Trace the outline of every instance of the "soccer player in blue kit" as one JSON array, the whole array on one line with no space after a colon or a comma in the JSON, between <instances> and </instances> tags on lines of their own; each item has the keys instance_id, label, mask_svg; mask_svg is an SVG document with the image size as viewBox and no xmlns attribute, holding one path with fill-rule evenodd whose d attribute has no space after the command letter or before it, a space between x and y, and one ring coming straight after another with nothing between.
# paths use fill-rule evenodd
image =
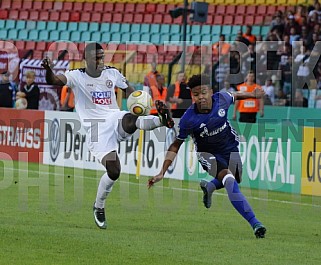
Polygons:
<instances>
[{"instance_id":1,"label":"soccer player in blue kit","mask_svg":"<svg viewBox=\"0 0 321 265\"><path fill-rule=\"evenodd\" d=\"M253 229L256 238L265 238L266 229L260 221L256 217L247 200L239 189L238 183L240 183L242 178L242 164L238 147L239 143L237 134L230 124L227 118L227 113L230 106L235 100L239 100L253 98L261 98L264 94L263 90L257 89L252 92L237 92L232 94L228 92L218 92L213 95L213 91L210 87L210 78L206 75L194 75L189 79L188 86L191 90L192 97L195 103L189 107L179 122L179 133L176 139L168 149L165 158L162 168L159 174L150 179L147 184L149 188L159 181L163 179L165 173L175 158L181 145L190 134L193 139L198 159L203 168L214 178L210 181L204 180L200 181L200 186L203 191L203 203L206 208L211 208L212 195L214 191L225 187L230 201L235 209L246 219Z\"/></svg>"}]
</instances>

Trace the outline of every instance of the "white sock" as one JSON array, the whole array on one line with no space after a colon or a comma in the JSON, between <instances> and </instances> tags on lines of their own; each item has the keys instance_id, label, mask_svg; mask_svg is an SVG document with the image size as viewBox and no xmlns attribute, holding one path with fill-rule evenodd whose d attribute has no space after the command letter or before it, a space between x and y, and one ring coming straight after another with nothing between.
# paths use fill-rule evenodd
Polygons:
<instances>
[{"instance_id":1,"label":"white sock","mask_svg":"<svg viewBox=\"0 0 321 265\"><path fill-rule=\"evenodd\" d=\"M158 127L162 126L162 124L158 116L149 115L147 116L140 116L136 121L136 126L138 129L145 130L152 130Z\"/></svg>"},{"instance_id":2,"label":"white sock","mask_svg":"<svg viewBox=\"0 0 321 265\"><path fill-rule=\"evenodd\" d=\"M105 204L106 198L111 191L115 181L111 180L107 174L106 172L101 178L99 184L96 197L95 207L98 208L105 208Z\"/></svg>"}]
</instances>

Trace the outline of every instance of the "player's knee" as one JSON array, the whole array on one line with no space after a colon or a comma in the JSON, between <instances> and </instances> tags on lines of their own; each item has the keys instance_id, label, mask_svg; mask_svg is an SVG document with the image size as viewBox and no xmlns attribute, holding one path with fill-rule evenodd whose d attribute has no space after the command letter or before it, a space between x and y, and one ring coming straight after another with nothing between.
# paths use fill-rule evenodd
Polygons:
<instances>
[{"instance_id":1,"label":"player's knee","mask_svg":"<svg viewBox=\"0 0 321 265\"><path fill-rule=\"evenodd\" d=\"M135 132L137 128L136 123L136 121L138 117L139 116L135 116L129 113L125 114L122 120L122 126L125 132L131 134Z\"/></svg>"},{"instance_id":2,"label":"player's knee","mask_svg":"<svg viewBox=\"0 0 321 265\"><path fill-rule=\"evenodd\" d=\"M114 181L118 179L120 175L120 167L116 166L115 167L108 169L107 168L107 173L110 179L114 180Z\"/></svg>"}]
</instances>

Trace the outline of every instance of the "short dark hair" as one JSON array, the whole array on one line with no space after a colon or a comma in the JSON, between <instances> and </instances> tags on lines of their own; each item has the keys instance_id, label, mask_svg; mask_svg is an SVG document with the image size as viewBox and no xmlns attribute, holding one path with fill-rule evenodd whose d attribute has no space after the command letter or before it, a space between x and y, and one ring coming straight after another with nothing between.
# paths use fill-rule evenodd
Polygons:
<instances>
[{"instance_id":1,"label":"short dark hair","mask_svg":"<svg viewBox=\"0 0 321 265\"><path fill-rule=\"evenodd\" d=\"M96 42L90 42L92 43L88 43L85 48L84 54L84 58L86 58L86 54L88 53L88 54L92 51L100 50L104 48L98 43Z\"/></svg>"},{"instance_id":2,"label":"short dark hair","mask_svg":"<svg viewBox=\"0 0 321 265\"><path fill-rule=\"evenodd\" d=\"M194 89L192 88L203 85L208 85L210 86L211 81L209 76L205 74L201 74L197 75L194 75L189 79L188 84L187 84L190 89Z\"/></svg>"}]
</instances>

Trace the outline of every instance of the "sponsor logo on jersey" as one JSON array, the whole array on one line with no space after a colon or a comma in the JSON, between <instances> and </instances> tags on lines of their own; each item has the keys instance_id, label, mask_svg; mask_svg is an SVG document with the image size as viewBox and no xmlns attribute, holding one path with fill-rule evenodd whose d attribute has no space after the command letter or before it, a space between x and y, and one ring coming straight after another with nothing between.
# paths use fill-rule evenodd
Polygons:
<instances>
[{"instance_id":1,"label":"sponsor logo on jersey","mask_svg":"<svg viewBox=\"0 0 321 265\"><path fill-rule=\"evenodd\" d=\"M219 109L218 114L220 117L224 117L226 113L224 109Z\"/></svg>"},{"instance_id":2,"label":"sponsor logo on jersey","mask_svg":"<svg viewBox=\"0 0 321 265\"><path fill-rule=\"evenodd\" d=\"M203 127L203 132L200 133L200 137L206 137L216 135L223 131L227 126L227 123L224 123L224 125L210 132L209 132L207 127L205 127L207 126Z\"/></svg>"},{"instance_id":3,"label":"sponsor logo on jersey","mask_svg":"<svg viewBox=\"0 0 321 265\"><path fill-rule=\"evenodd\" d=\"M92 98L92 102L95 104L104 105L108 105L112 104L111 97L111 91L104 91L100 92L95 91L91 92Z\"/></svg>"},{"instance_id":4,"label":"sponsor logo on jersey","mask_svg":"<svg viewBox=\"0 0 321 265\"><path fill-rule=\"evenodd\" d=\"M108 88L112 88L113 86L113 82L110 80L106 80L106 85Z\"/></svg>"}]
</instances>

